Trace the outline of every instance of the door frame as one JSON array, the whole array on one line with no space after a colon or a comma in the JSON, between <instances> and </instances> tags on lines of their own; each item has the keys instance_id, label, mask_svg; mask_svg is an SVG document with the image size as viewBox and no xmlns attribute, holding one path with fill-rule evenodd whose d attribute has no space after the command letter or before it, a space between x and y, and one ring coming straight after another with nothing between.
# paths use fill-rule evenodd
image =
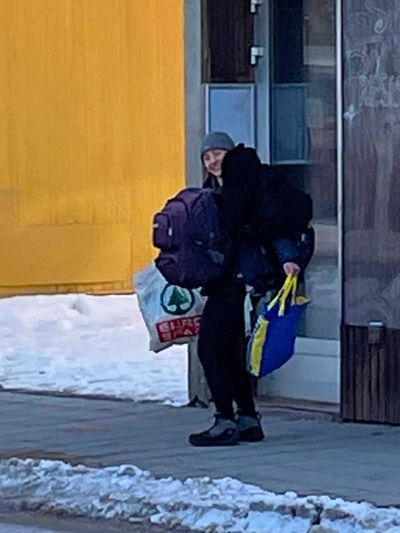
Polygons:
<instances>
[{"instance_id":1,"label":"door frame","mask_svg":"<svg viewBox=\"0 0 400 533\"><path fill-rule=\"evenodd\" d=\"M340 337L342 334L342 329L344 313L344 304L343 300L344 288L343 265L344 259L344 174L343 170L344 166L344 153L343 149L344 145L343 132L343 5L342 0L336 0L336 99L337 133L336 137L337 151L337 216L338 238L338 280L339 288L338 295L339 299Z\"/></svg>"},{"instance_id":2,"label":"door frame","mask_svg":"<svg viewBox=\"0 0 400 533\"><path fill-rule=\"evenodd\" d=\"M201 0L184 0L185 20L185 93L186 121L185 127L186 139L186 183L190 186L199 186L202 182L203 171L199 151L202 138L207 130L207 85L202 83L202 55ZM337 203L338 255L339 311L340 323L343 322L343 166L343 91L342 0L336 0L336 72L337 134L336 138L337 148ZM198 364L195 346L189 349L189 382L190 400L196 396L200 399L208 400L208 393L204 379L198 377L201 370ZM309 355L317 356L317 353L330 359L343 357L338 346L339 342L322 339L305 338L300 340L303 354L307 346L313 347ZM261 124L256 115L263 111L266 124L270 125L270 90L268 82L263 88L255 81L255 104L256 122ZM270 134L269 127L260 132L261 127L256 125L256 139L258 152L262 143L266 149L260 154L263 161L270 163ZM270 0L264 0L260 12L268 28L270 23ZM269 38L265 43L264 68L270 69L270 53ZM260 110L260 102L264 93L266 105ZM255 28L260 24L261 18L257 18ZM264 43L254 42L259 45ZM255 31L260 32L259 28Z\"/></svg>"}]
</instances>

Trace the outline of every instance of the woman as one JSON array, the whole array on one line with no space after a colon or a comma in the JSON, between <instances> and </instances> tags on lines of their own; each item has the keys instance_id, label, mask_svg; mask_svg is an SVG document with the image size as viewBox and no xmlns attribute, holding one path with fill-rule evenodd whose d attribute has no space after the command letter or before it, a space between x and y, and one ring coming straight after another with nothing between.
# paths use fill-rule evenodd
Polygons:
<instances>
[{"instance_id":1,"label":"woman","mask_svg":"<svg viewBox=\"0 0 400 533\"><path fill-rule=\"evenodd\" d=\"M190 435L189 440L193 446L207 446L235 445L242 441L255 442L263 439L264 435L260 422L260 417L256 410L253 397L251 376L246 372L245 359L244 306L246 289L239 258L241 248L245 244L242 229L248 222L252 212L251 204L253 196L257 196L257 165L261 164L252 152L239 152L230 136L222 132L214 132L204 137L201 148L201 157L208 176L203 186L213 188L222 195L222 223L232 242L232 252L224 276L205 287L204 292L208 297L202 318L198 344L198 355L204 370L216 409L215 421L212 427L205 431ZM300 269L295 261L297 252L295 247L292 256L284 258L283 269L286 274L298 274ZM235 183L234 174L241 167L241 183ZM230 159L225 156L230 152L234 155ZM233 411L236 403L237 412Z\"/></svg>"}]
</instances>

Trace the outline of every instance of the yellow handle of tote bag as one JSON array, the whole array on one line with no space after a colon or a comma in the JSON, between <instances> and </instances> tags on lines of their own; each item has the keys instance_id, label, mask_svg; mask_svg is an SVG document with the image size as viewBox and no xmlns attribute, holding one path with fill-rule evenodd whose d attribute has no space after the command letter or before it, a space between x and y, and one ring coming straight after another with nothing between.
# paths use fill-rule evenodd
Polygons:
<instances>
[{"instance_id":1,"label":"yellow handle of tote bag","mask_svg":"<svg viewBox=\"0 0 400 533\"><path fill-rule=\"evenodd\" d=\"M279 309L278 316L283 316L285 311L287 299L292 292L292 305L296 302L297 289L298 285L298 277L291 274L287 277L283 286L279 291L277 295L270 303L268 307L269 310L273 308L279 301L280 304Z\"/></svg>"}]
</instances>

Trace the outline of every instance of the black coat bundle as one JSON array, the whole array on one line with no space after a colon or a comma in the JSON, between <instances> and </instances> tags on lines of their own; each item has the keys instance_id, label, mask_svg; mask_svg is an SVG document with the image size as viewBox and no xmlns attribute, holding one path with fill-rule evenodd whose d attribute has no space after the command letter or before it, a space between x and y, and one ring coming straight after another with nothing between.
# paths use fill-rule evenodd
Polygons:
<instances>
[{"instance_id":1,"label":"black coat bundle","mask_svg":"<svg viewBox=\"0 0 400 533\"><path fill-rule=\"evenodd\" d=\"M297 263L303 271L311 259L314 249L314 232L310 225L312 218L312 201L309 195L292 186L281 171L261 163L254 149L240 145L225 156L222 167L223 184L221 194L221 214L223 225L230 238L239 251L240 267L247 283L255 287L256 291L263 292L279 286L285 278L282 267L287 262Z\"/></svg>"}]
</instances>

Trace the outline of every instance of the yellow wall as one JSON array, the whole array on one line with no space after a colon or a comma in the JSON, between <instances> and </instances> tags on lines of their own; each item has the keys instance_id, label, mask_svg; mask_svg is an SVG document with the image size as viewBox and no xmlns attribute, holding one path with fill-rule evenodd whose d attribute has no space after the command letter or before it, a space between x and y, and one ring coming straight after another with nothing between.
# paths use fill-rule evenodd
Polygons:
<instances>
[{"instance_id":1,"label":"yellow wall","mask_svg":"<svg viewBox=\"0 0 400 533\"><path fill-rule=\"evenodd\" d=\"M184 184L183 0L0 0L0 294L40 292L94 291L99 292L131 290L131 274L146 264L154 254L151 247L151 215Z\"/></svg>"}]
</instances>

